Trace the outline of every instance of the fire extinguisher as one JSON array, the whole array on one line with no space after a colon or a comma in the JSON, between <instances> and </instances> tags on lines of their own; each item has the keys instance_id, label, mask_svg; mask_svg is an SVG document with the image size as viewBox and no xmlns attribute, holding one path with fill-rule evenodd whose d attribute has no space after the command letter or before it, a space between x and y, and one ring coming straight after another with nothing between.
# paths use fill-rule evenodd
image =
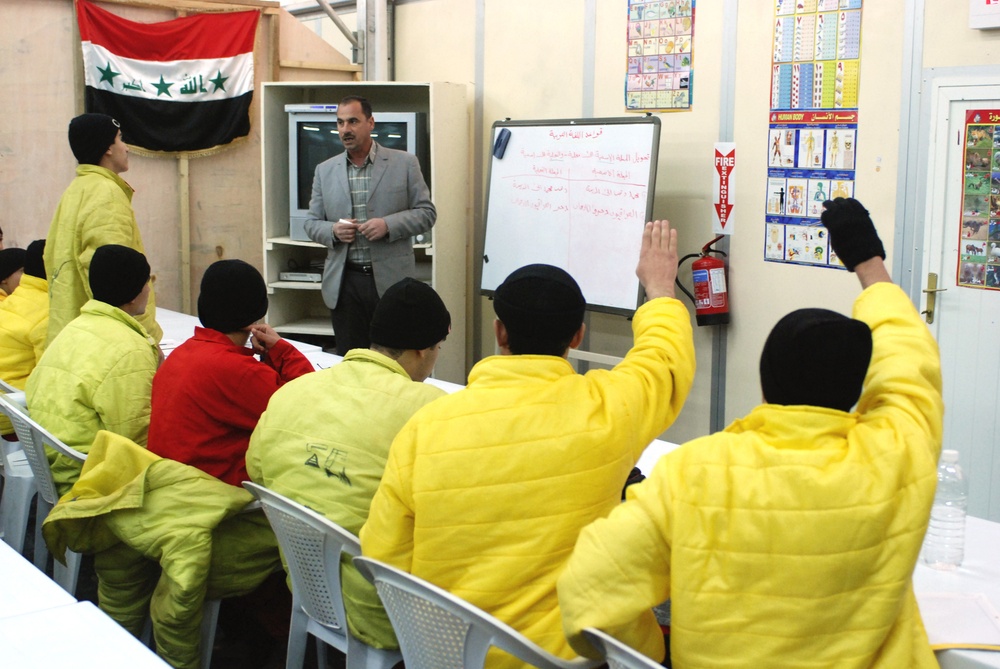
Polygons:
<instances>
[{"instance_id":1,"label":"fire extinguisher","mask_svg":"<svg viewBox=\"0 0 1000 669\"><path fill-rule=\"evenodd\" d=\"M712 255L727 256L724 252L711 246L725 237L720 235L703 246L700 253L686 255L678 262L679 266L689 259L698 258L692 264L692 273L694 293L689 292L681 283L679 277L676 281L677 285L692 302L696 310L696 321L699 326L712 325L723 325L729 323L729 309L725 261Z\"/></svg>"}]
</instances>

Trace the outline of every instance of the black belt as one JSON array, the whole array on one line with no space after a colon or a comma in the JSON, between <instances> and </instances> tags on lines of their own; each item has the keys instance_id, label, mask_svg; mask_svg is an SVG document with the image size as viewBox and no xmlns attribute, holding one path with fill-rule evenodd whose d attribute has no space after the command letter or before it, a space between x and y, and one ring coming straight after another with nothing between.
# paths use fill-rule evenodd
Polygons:
<instances>
[{"instance_id":1,"label":"black belt","mask_svg":"<svg viewBox=\"0 0 1000 669\"><path fill-rule=\"evenodd\" d=\"M373 275L373 269L372 265L366 265L351 263L346 263L345 268L348 271L360 273L367 275Z\"/></svg>"}]
</instances>

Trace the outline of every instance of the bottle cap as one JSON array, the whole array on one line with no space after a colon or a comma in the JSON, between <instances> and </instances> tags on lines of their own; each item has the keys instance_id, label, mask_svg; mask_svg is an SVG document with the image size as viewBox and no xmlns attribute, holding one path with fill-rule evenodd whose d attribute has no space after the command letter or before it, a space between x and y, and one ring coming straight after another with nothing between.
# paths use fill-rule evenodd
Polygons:
<instances>
[{"instance_id":1,"label":"bottle cap","mask_svg":"<svg viewBox=\"0 0 1000 669\"><path fill-rule=\"evenodd\" d=\"M941 461L948 463L957 463L959 460L959 451L951 449L947 449L942 451L941 457Z\"/></svg>"}]
</instances>

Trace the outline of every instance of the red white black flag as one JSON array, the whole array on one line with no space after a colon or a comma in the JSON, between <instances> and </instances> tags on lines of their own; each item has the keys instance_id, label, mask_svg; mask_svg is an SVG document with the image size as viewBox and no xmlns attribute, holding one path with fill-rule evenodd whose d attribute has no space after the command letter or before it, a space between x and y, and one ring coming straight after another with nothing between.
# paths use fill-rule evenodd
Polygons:
<instances>
[{"instance_id":1,"label":"red white black flag","mask_svg":"<svg viewBox=\"0 0 1000 669\"><path fill-rule=\"evenodd\" d=\"M148 25L123 19L84 0L77 0L77 12L85 72L85 103L87 111L109 114L121 122L123 138L129 144L153 151L200 151L223 145L250 133L249 111L254 89L253 51L259 11L194 15Z\"/></svg>"}]
</instances>

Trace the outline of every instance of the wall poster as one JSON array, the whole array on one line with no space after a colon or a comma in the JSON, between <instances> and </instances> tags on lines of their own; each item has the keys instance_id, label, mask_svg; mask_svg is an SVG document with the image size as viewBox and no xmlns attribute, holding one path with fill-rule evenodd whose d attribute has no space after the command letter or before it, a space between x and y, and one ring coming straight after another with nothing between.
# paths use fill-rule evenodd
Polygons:
<instances>
[{"instance_id":1,"label":"wall poster","mask_svg":"<svg viewBox=\"0 0 1000 669\"><path fill-rule=\"evenodd\" d=\"M825 228L820 223L823 201L837 197L853 197L858 130L858 93L860 58L862 0L774 0L775 10L767 165L764 256L767 261L843 268L842 264L829 246Z\"/></svg>"},{"instance_id":2,"label":"wall poster","mask_svg":"<svg viewBox=\"0 0 1000 669\"><path fill-rule=\"evenodd\" d=\"M959 257L956 281L959 287L1000 290L1000 109L968 111L966 117L961 222L960 226Z\"/></svg>"},{"instance_id":3,"label":"wall poster","mask_svg":"<svg viewBox=\"0 0 1000 669\"><path fill-rule=\"evenodd\" d=\"M690 110L692 102L693 44L695 16L695 0L628 0L626 109L630 111L673 111Z\"/></svg>"}]
</instances>

